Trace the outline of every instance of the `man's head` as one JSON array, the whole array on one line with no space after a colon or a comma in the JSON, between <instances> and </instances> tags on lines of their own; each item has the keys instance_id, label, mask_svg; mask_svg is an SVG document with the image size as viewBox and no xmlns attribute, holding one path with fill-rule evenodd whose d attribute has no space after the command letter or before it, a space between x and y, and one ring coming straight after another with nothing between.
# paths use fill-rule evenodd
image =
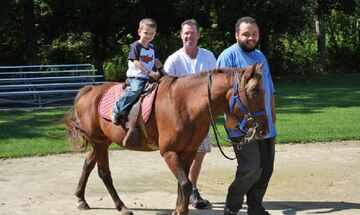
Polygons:
<instances>
[{"instance_id":1,"label":"man's head","mask_svg":"<svg viewBox=\"0 0 360 215\"><path fill-rule=\"evenodd\" d=\"M235 26L235 35L237 42L242 49L247 52L250 52L255 50L259 43L260 34L259 30L259 26L257 22L254 18L250 17L241 17L237 22Z\"/></svg>"},{"instance_id":2,"label":"man's head","mask_svg":"<svg viewBox=\"0 0 360 215\"><path fill-rule=\"evenodd\" d=\"M198 24L197 24L196 20L192 19L187 19L189 20L185 20L181 25L181 30L180 35L183 43L183 47L188 48L196 48L197 46L198 41L200 37L199 28Z\"/></svg>"},{"instance_id":3,"label":"man's head","mask_svg":"<svg viewBox=\"0 0 360 215\"><path fill-rule=\"evenodd\" d=\"M138 34L140 37L140 42L143 43L147 44L151 42L154 38L156 34L157 26L157 25L154 19L148 18L144 18L146 19L142 19L139 23Z\"/></svg>"}]
</instances>

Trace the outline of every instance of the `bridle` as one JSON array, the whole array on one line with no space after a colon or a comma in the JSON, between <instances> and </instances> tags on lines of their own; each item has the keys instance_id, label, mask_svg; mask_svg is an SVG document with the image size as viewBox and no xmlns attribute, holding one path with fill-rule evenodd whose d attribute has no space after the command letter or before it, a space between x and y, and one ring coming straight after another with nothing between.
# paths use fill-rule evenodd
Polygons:
<instances>
[{"instance_id":1,"label":"bridle","mask_svg":"<svg viewBox=\"0 0 360 215\"><path fill-rule=\"evenodd\" d=\"M235 137L246 136L248 135L249 129L253 128L252 133L249 138L253 138L255 134L256 129L259 125L255 122L254 121L254 117L260 116L262 115L266 115L265 111L250 112L249 110L250 110L248 103L248 99L245 88L241 88L240 91L242 97L246 103L246 107L241 101L240 96L237 91L238 87L238 83L237 81L238 77L238 73L236 71L234 75L233 91L233 95L230 102L230 106L229 108L232 115L237 118L238 124L235 129L225 128L227 132L229 138L231 139ZM244 116L245 117L241 120L239 116L235 114L234 108L236 103L239 107ZM252 127L248 128L245 127L248 122L253 122Z\"/></svg>"},{"instance_id":2,"label":"bridle","mask_svg":"<svg viewBox=\"0 0 360 215\"><path fill-rule=\"evenodd\" d=\"M231 129L224 127L227 132L229 139L232 140L236 137L243 137L241 142L237 144L240 147L248 143L248 139L252 139L256 133L256 129L259 125L256 123L252 123L252 127L248 128L245 127L248 122L254 122L254 117L263 115L267 115L265 111L261 111L253 112L249 111L248 100L245 87L240 89L241 96L238 92L238 72L234 71L233 95L230 102L230 113L236 118L238 122L237 129ZM219 149L225 158L232 160L236 159L236 157L231 158L226 155L223 151L220 145L219 141L218 136L221 136L217 128L214 118L212 114L211 97L211 92L212 80L211 73L209 70L208 75L208 103L211 120L211 123L216 141ZM244 120L234 113L235 104L237 104L244 116ZM234 141L230 141L221 137L224 141L229 143L234 144ZM240 96L246 101L246 106L241 102ZM249 137L249 130L251 134Z\"/></svg>"}]
</instances>

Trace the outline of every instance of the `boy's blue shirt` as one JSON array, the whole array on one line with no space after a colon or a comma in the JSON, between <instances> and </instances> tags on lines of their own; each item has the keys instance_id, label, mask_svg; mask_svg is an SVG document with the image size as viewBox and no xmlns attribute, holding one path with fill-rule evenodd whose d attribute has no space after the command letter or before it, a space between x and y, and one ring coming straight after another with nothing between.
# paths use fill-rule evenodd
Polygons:
<instances>
[{"instance_id":1,"label":"boy's blue shirt","mask_svg":"<svg viewBox=\"0 0 360 215\"><path fill-rule=\"evenodd\" d=\"M274 86L272 80L268 63L265 56L257 49L251 52L247 52L243 51L241 47L236 43L224 50L220 55L217 60L217 67L245 68L256 63L262 64L261 63L265 62L265 64L262 72L263 78L263 85L265 92L265 107L269 125L269 132L265 138L271 138L276 136L277 134L275 126L272 120L271 102L270 101L271 95L275 93Z\"/></svg>"}]
</instances>

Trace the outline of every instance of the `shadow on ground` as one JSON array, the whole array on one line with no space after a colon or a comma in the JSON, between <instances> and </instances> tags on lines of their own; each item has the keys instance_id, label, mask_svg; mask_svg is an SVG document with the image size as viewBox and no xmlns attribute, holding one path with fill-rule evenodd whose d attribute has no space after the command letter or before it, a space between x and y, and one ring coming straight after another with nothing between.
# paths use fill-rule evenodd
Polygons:
<instances>
[{"instance_id":1,"label":"shadow on ground","mask_svg":"<svg viewBox=\"0 0 360 215\"><path fill-rule=\"evenodd\" d=\"M328 214L335 213L340 211L345 212L348 210L360 209L360 203L343 202L325 201L320 201L316 202L312 201L268 201L264 203L264 204L267 209L275 214L291 215L295 215L301 212L303 213L308 211L314 214ZM213 206L212 209L197 210L193 208L189 209L189 215L223 215L224 202L213 202ZM170 215L173 210L165 209L161 210L157 209L131 208L130 208L136 215L136 211L140 211L158 215ZM246 215L246 206L237 214L240 215ZM101 209L100 207L96 209Z\"/></svg>"}]
</instances>

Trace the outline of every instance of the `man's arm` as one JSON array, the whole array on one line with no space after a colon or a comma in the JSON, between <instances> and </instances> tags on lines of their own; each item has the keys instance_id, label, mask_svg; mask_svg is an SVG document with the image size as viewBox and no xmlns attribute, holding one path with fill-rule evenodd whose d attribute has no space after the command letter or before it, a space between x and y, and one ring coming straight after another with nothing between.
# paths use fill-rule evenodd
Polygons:
<instances>
[{"instance_id":1,"label":"man's arm","mask_svg":"<svg viewBox=\"0 0 360 215\"><path fill-rule=\"evenodd\" d=\"M170 55L166 61L165 61L164 65L164 69L167 75L174 76L176 76L175 68L173 60L173 57L171 56Z\"/></svg>"},{"instance_id":2,"label":"man's arm","mask_svg":"<svg viewBox=\"0 0 360 215\"><path fill-rule=\"evenodd\" d=\"M156 68L161 67L163 67L163 64L161 62L157 57L155 60L155 66Z\"/></svg>"}]
</instances>

